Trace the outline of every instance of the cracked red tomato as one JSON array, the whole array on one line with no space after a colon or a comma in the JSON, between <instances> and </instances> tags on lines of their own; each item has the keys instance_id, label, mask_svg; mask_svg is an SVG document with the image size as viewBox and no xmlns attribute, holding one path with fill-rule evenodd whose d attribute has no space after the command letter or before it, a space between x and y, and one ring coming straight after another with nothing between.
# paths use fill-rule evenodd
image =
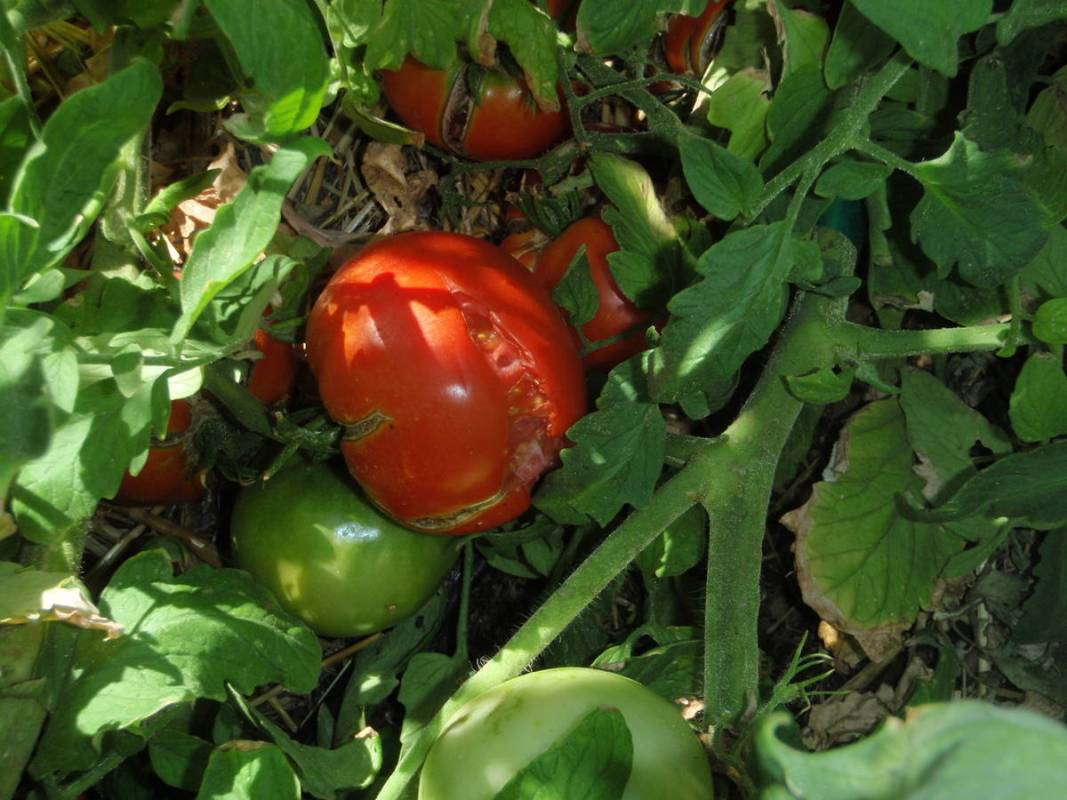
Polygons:
<instances>
[{"instance_id":1,"label":"cracked red tomato","mask_svg":"<svg viewBox=\"0 0 1067 800\"><path fill-rule=\"evenodd\" d=\"M405 125L424 134L427 140L436 146L476 160L513 160L530 158L541 154L564 137L569 127L565 111L547 111L539 109L528 89L515 77L498 69L486 69L469 63L458 63L447 69L435 69L409 57L399 69L381 72L383 91L390 106Z\"/></svg>"},{"instance_id":2,"label":"cracked red tomato","mask_svg":"<svg viewBox=\"0 0 1067 800\"><path fill-rule=\"evenodd\" d=\"M127 472L114 499L116 503L133 506L166 505L196 501L205 495L206 488L206 471L194 469L187 443L190 428L192 424L192 408L186 400L174 400L172 404L165 438L153 441L145 464L136 476Z\"/></svg>"},{"instance_id":3,"label":"cracked red tomato","mask_svg":"<svg viewBox=\"0 0 1067 800\"><path fill-rule=\"evenodd\" d=\"M651 315L635 306L619 288L611 272L607 256L619 249L611 228L599 218L591 217L574 222L538 253L535 233L529 231L511 234L500 246L533 271L550 292L562 279L581 246L585 246L592 280L597 290L599 306L596 315L582 327L582 333L592 345L611 341L588 352L583 359L585 367L608 369L648 347L642 325L651 322Z\"/></svg>"},{"instance_id":4,"label":"cracked red tomato","mask_svg":"<svg viewBox=\"0 0 1067 800\"><path fill-rule=\"evenodd\" d=\"M715 45L724 22L723 13L732 0L709 0L705 9L698 17L681 14L675 16L669 24L664 41L666 59L672 70L677 73L702 75L708 66L711 52Z\"/></svg>"},{"instance_id":5,"label":"cracked red tomato","mask_svg":"<svg viewBox=\"0 0 1067 800\"><path fill-rule=\"evenodd\" d=\"M499 248L471 237L443 232L414 232L393 236L368 246L339 269L315 304L307 329L308 355L326 410L347 429L341 446L350 471L376 505L407 526L429 533L458 534L488 529L513 519L529 507L532 485L555 461L567 429L586 411L581 363L564 320L534 278Z\"/></svg>"}]
</instances>

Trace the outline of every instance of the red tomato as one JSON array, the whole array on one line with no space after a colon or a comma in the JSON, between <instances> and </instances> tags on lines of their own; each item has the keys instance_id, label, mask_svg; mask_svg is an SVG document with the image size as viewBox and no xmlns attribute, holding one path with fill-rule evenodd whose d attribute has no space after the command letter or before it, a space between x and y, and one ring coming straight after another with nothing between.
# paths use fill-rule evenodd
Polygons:
<instances>
[{"instance_id":1,"label":"red tomato","mask_svg":"<svg viewBox=\"0 0 1067 800\"><path fill-rule=\"evenodd\" d=\"M460 71L458 67L447 70L440 70L429 67L409 56L399 70L382 71L381 76L382 89L392 109L406 126L423 134L428 142L442 149L449 149L442 136L442 123L449 97Z\"/></svg>"},{"instance_id":2,"label":"red tomato","mask_svg":"<svg viewBox=\"0 0 1067 800\"><path fill-rule=\"evenodd\" d=\"M458 534L491 528L516 517L529 506L531 486L554 462L569 427L586 411L581 363L563 319L538 281L496 246L470 237L443 232L412 232L386 238L367 247L336 273L312 309L307 332L308 355L325 407L333 418L348 427L341 446L350 471L377 505L405 525L424 532Z\"/></svg>"},{"instance_id":3,"label":"red tomato","mask_svg":"<svg viewBox=\"0 0 1067 800\"><path fill-rule=\"evenodd\" d=\"M296 362L292 345L275 339L263 328L257 329L254 342L257 348L264 356L254 362L250 373L247 387L250 393L267 406L273 405L288 397L294 386L296 374Z\"/></svg>"},{"instance_id":4,"label":"red tomato","mask_svg":"<svg viewBox=\"0 0 1067 800\"><path fill-rule=\"evenodd\" d=\"M617 336L650 320L650 315L633 304L618 286L611 272L607 255L620 249L609 226L597 217L580 219L571 225L558 237L546 246L535 238L536 231L512 234L501 243L502 248L534 272L550 292L562 279L580 247L585 244L592 279L598 291L599 306L596 316L581 328L586 340L594 344ZM585 368L610 368L648 347L643 330L637 329L630 335L616 342L594 350L583 358Z\"/></svg>"},{"instance_id":5,"label":"red tomato","mask_svg":"<svg viewBox=\"0 0 1067 800\"><path fill-rule=\"evenodd\" d=\"M540 231L535 229L528 230L509 234L500 244L501 249L518 261L531 272L535 270L542 251L548 241L546 236Z\"/></svg>"},{"instance_id":6,"label":"red tomato","mask_svg":"<svg viewBox=\"0 0 1067 800\"><path fill-rule=\"evenodd\" d=\"M498 70L485 71L474 87L468 87L468 65L463 64L444 70L433 69L409 57L399 70L382 72L382 87L389 104L405 125L424 134L431 144L477 160L515 160L537 156L564 137L569 126L565 111L548 112L539 110L530 93L515 77ZM473 97L462 101L468 89L473 90Z\"/></svg>"},{"instance_id":7,"label":"red tomato","mask_svg":"<svg viewBox=\"0 0 1067 800\"><path fill-rule=\"evenodd\" d=\"M723 12L732 0L709 0L704 11L698 18L682 14L676 15L669 24L665 38L665 52L667 61L673 71L680 74L695 74L702 75L707 67L707 55L715 36L719 30Z\"/></svg>"},{"instance_id":8,"label":"red tomato","mask_svg":"<svg viewBox=\"0 0 1067 800\"><path fill-rule=\"evenodd\" d=\"M205 471L193 472L185 444L185 435L192 424L192 411L188 401L176 400L172 402L166 440L153 442L145 464L136 477L127 472L114 499L116 503L133 506L148 505L166 505L195 501L204 496L206 489L206 475Z\"/></svg>"}]
</instances>

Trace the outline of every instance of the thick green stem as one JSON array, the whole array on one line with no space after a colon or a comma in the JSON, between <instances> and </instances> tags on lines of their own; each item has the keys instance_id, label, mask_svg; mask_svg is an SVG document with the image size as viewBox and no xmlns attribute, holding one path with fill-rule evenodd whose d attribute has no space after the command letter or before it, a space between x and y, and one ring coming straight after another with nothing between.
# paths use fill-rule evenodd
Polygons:
<instances>
[{"instance_id":1,"label":"thick green stem","mask_svg":"<svg viewBox=\"0 0 1067 800\"><path fill-rule=\"evenodd\" d=\"M706 589L705 626L705 717L716 735L743 722L758 702L758 619L763 539L777 461L803 405L788 393L782 376L805 372L831 358L832 341L826 334L828 320L838 319L843 312L843 301L808 295L800 297L763 375L740 414L723 434L725 463L717 465L717 471L706 476L715 488L703 501L710 521L709 558Z\"/></svg>"},{"instance_id":2,"label":"thick green stem","mask_svg":"<svg viewBox=\"0 0 1067 800\"><path fill-rule=\"evenodd\" d=\"M1007 323L921 330L889 330L869 327L852 323L842 322L835 326L832 334L838 361L888 359L930 354L996 351L1007 345L1029 343L1031 339L1022 332L1016 337L1012 335L1012 325Z\"/></svg>"},{"instance_id":3,"label":"thick green stem","mask_svg":"<svg viewBox=\"0 0 1067 800\"><path fill-rule=\"evenodd\" d=\"M888 61L879 72L870 77L859 90L831 134L805 155L785 168L767 184L758 204L750 216L754 219L760 215L773 200L806 173L816 175L830 160L854 147L870 115L878 106L884 96L908 70L911 60L901 52Z\"/></svg>"}]
</instances>

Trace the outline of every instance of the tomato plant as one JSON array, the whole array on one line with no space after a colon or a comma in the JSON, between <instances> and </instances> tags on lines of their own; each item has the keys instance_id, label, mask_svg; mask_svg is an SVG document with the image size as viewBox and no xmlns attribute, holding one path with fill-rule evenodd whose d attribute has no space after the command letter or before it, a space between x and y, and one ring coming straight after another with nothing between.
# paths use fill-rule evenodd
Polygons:
<instances>
[{"instance_id":1,"label":"tomato plant","mask_svg":"<svg viewBox=\"0 0 1067 800\"><path fill-rule=\"evenodd\" d=\"M632 767L620 800L652 800L661 796L669 785L670 796L679 800L711 800L713 793L709 764L700 742L673 705L634 680L601 670L582 668L557 668L526 674L498 685L457 710L430 749L420 777L419 800L492 800L516 774L560 740L588 713L601 707L620 710L632 738Z\"/></svg>"},{"instance_id":2,"label":"tomato plant","mask_svg":"<svg viewBox=\"0 0 1067 800\"><path fill-rule=\"evenodd\" d=\"M586 410L581 364L562 318L533 278L493 244L454 234L427 232L397 235L372 244L338 270L314 306L307 329L308 356L326 409L346 429L341 446L350 470L376 504L408 526L430 532L455 534L491 528L516 517L529 507L532 485L557 457L566 430Z\"/></svg>"},{"instance_id":3,"label":"tomato plant","mask_svg":"<svg viewBox=\"0 0 1067 800\"><path fill-rule=\"evenodd\" d=\"M382 72L382 88L391 108L406 125L424 134L427 140L437 146L474 159L486 161L523 159L539 155L565 136L568 125L566 111L545 111L538 108L528 90L513 76L499 69L485 69L468 64L459 63L447 69L433 69L409 57L399 69Z\"/></svg>"},{"instance_id":4,"label":"tomato plant","mask_svg":"<svg viewBox=\"0 0 1067 800\"><path fill-rule=\"evenodd\" d=\"M193 420L192 407L187 400L174 400L172 404L165 437L153 441L144 465L136 475L127 472L114 499L118 503L128 505L159 505L192 502L202 498L206 491L206 471L197 469L190 448L190 430Z\"/></svg>"},{"instance_id":5,"label":"tomato plant","mask_svg":"<svg viewBox=\"0 0 1067 800\"><path fill-rule=\"evenodd\" d=\"M458 550L453 540L414 533L391 521L371 506L341 468L324 463L291 466L268 480L243 490L234 508L230 524L233 550L238 565L274 593L281 605L323 636L340 637L361 636L385 629L411 616L427 601L455 562Z\"/></svg>"},{"instance_id":6,"label":"tomato plant","mask_svg":"<svg viewBox=\"0 0 1067 800\"><path fill-rule=\"evenodd\" d=\"M1067 783L1066 593L1067 195L1067 12L1053 0L470 1L404 0L16 1L0 13L0 405L8 414L0 445L0 798L260 797L302 798L435 796L676 797L688 775L695 795L726 798L1045 797ZM216 473L202 501L156 494L152 513L111 502L131 464L148 461L133 483L186 485L194 444ZM584 379L581 356L591 341L649 348ZM621 291L647 318L596 331ZM291 390L306 348L321 392ZM536 228L494 247L519 212ZM648 694L616 676L632 677L667 700L642 717ZM579 220L595 202L609 228ZM179 397L166 435L164 397Z\"/></svg>"}]
</instances>

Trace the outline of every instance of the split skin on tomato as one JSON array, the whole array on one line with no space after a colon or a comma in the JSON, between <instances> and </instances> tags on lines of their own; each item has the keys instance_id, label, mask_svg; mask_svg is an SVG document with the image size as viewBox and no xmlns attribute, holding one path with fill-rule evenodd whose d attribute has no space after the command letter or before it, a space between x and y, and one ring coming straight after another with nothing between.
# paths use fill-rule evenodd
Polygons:
<instances>
[{"instance_id":1,"label":"split skin on tomato","mask_svg":"<svg viewBox=\"0 0 1067 800\"><path fill-rule=\"evenodd\" d=\"M670 67L676 73L702 75L708 65L708 55L721 28L723 13L732 0L709 0L705 9L698 17L681 14L675 15L669 24L664 41L665 56Z\"/></svg>"},{"instance_id":2,"label":"split skin on tomato","mask_svg":"<svg viewBox=\"0 0 1067 800\"><path fill-rule=\"evenodd\" d=\"M280 604L324 637L349 637L366 635L394 625L416 613L433 594L456 560L459 541L422 535L403 528L374 509L340 465L300 463L285 469L267 481L245 489L238 498L230 523L234 555L239 566L272 591Z\"/></svg>"},{"instance_id":3,"label":"split skin on tomato","mask_svg":"<svg viewBox=\"0 0 1067 800\"><path fill-rule=\"evenodd\" d=\"M427 141L439 147L476 160L514 160L536 157L562 139L569 128L565 111L545 111L538 108L528 89L515 77L498 69L485 69L470 64L458 63L446 69L433 69L409 57L399 69L381 72L382 88L389 105L406 126L423 134Z\"/></svg>"},{"instance_id":4,"label":"split skin on tomato","mask_svg":"<svg viewBox=\"0 0 1067 800\"><path fill-rule=\"evenodd\" d=\"M153 441L144 465L137 475L126 473L114 500L118 504L133 506L167 505L197 501L206 493L206 473L194 469L187 440L192 421L192 408L186 400L174 400L172 404L165 438Z\"/></svg>"},{"instance_id":5,"label":"split skin on tomato","mask_svg":"<svg viewBox=\"0 0 1067 800\"><path fill-rule=\"evenodd\" d=\"M528 673L496 686L459 709L449 721L429 752L420 777L419 800L493 800L513 776L567 735L587 714L600 707L620 710L633 740L632 769L621 800L712 800L713 790L709 766L702 746L683 718L678 708L634 680L601 670L581 668L559 668Z\"/></svg>"},{"instance_id":6,"label":"split skin on tomato","mask_svg":"<svg viewBox=\"0 0 1067 800\"><path fill-rule=\"evenodd\" d=\"M565 322L538 281L498 247L471 237L441 231L399 234L372 244L338 270L316 302L307 329L308 356L324 404L331 417L346 427L341 447L350 470L376 504L403 524L424 532L455 534L486 530L515 518L529 507L531 489L543 472L555 463L567 429L585 412L585 390L581 362Z\"/></svg>"}]
</instances>

